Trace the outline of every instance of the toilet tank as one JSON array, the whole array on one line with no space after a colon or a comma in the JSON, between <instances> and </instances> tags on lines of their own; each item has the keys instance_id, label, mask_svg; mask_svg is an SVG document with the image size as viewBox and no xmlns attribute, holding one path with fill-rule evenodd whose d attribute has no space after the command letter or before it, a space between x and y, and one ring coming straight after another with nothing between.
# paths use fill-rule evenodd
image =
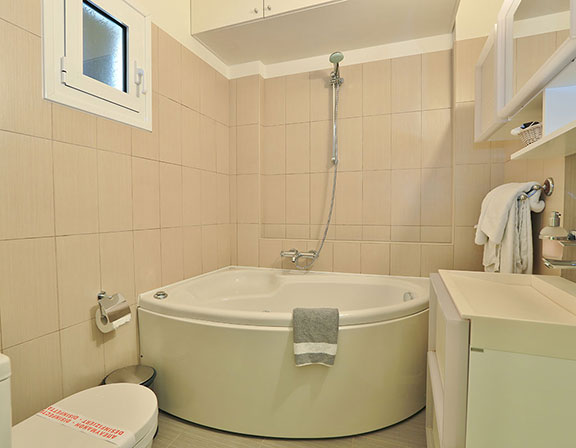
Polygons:
<instances>
[{"instance_id":1,"label":"toilet tank","mask_svg":"<svg viewBox=\"0 0 576 448\"><path fill-rule=\"evenodd\" d=\"M0 353L0 447L5 448L11 448L11 405L10 382L10 376L11 372L10 367L10 361L8 357Z\"/></svg>"}]
</instances>

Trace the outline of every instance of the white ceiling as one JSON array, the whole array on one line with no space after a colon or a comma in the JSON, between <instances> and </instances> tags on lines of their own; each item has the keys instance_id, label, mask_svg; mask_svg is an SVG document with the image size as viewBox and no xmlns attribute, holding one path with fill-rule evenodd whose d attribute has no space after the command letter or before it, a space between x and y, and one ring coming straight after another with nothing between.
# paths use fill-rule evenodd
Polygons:
<instances>
[{"instance_id":1,"label":"white ceiling","mask_svg":"<svg viewBox=\"0 0 576 448\"><path fill-rule=\"evenodd\" d=\"M196 36L200 41L226 64L233 65L256 61L260 61L266 65L327 54L337 50L345 51L452 33L458 0L349 0L345 2L229 28L207 32Z\"/></svg>"}]
</instances>

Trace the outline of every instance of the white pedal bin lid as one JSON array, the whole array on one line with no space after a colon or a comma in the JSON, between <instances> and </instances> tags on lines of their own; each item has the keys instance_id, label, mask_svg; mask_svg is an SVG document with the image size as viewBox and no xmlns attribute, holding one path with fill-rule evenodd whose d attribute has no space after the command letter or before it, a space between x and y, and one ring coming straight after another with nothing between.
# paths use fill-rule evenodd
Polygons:
<instances>
[{"instance_id":1,"label":"white pedal bin lid","mask_svg":"<svg viewBox=\"0 0 576 448\"><path fill-rule=\"evenodd\" d=\"M156 430L158 419L158 406L155 394L149 389L139 385L123 383L99 386L79 392L54 404L58 408L84 416L100 423L134 433L136 444L152 431ZM13 427L13 448L26 448L36 446L46 448L71 448L80 443L87 448L99 447L111 448L115 446L107 441L98 439L92 436L39 416L35 415Z\"/></svg>"}]
</instances>

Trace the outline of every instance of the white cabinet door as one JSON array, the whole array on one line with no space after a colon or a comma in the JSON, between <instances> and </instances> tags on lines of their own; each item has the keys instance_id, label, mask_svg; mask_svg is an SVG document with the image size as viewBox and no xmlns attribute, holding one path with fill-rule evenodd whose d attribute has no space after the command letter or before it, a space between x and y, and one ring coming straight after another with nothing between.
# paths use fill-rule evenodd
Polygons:
<instances>
[{"instance_id":1,"label":"white cabinet door","mask_svg":"<svg viewBox=\"0 0 576 448\"><path fill-rule=\"evenodd\" d=\"M576 436L576 428L574 417L574 403L576 403L576 361L472 348L470 354L466 448L520 448L567 447L575 446Z\"/></svg>"},{"instance_id":2,"label":"white cabinet door","mask_svg":"<svg viewBox=\"0 0 576 448\"><path fill-rule=\"evenodd\" d=\"M301 9L333 3L342 0L264 0L264 9L265 17L269 17Z\"/></svg>"},{"instance_id":3,"label":"white cabinet door","mask_svg":"<svg viewBox=\"0 0 576 448\"><path fill-rule=\"evenodd\" d=\"M192 35L206 31L246 22L264 17L263 10L263 0L191 0L191 21Z\"/></svg>"}]
</instances>

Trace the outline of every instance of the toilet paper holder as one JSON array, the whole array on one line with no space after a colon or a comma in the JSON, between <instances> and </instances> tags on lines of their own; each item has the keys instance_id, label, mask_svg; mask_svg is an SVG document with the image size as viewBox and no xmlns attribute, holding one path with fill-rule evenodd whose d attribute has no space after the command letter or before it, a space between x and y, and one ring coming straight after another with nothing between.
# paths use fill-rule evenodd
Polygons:
<instances>
[{"instance_id":1,"label":"toilet paper holder","mask_svg":"<svg viewBox=\"0 0 576 448\"><path fill-rule=\"evenodd\" d=\"M117 293L109 296L105 291L102 291L97 295L99 308L96 311L96 322L99 329L105 333L112 331L131 320L131 312L129 304L121 294Z\"/></svg>"}]
</instances>

